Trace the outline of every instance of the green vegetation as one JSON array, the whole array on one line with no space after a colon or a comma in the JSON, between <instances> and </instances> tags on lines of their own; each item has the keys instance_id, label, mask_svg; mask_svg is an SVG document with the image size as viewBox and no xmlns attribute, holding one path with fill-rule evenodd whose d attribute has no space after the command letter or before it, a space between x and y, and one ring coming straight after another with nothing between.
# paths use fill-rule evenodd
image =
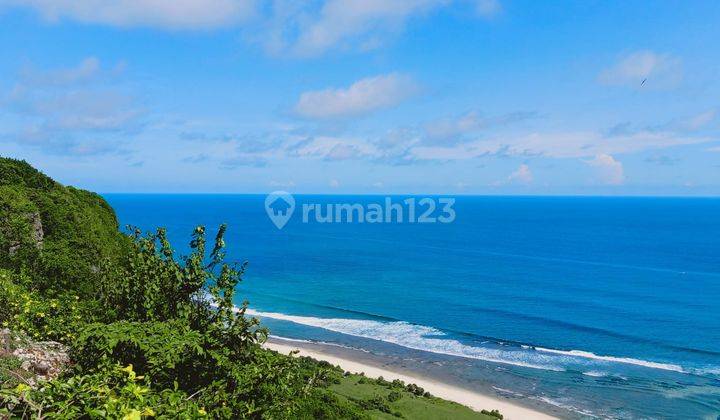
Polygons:
<instances>
[{"instance_id":1,"label":"green vegetation","mask_svg":"<svg viewBox=\"0 0 720 420\"><path fill-rule=\"evenodd\" d=\"M90 294L99 269L98 262L121 257L128 249L129 241L119 232L117 219L111 207L97 194L60 185L25 162L11 159L0 158L0 240L0 267L11 268L15 271L26 273L31 276L33 288L44 291L50 295L71 290L85 296Z\"/></svg>"},{"instance_id":2,"label":"green vegetation","mask_svg":"<svg viewBox=\"0 0 720 420\"><path fill-rule=\"evenodd\" d=\"M380 378L376 380L357 375L345 375L340 382L330 386L331 390L347 400L355 403L364 408L372 419L394 419L401 418L426 420L460 420L481 419L494 420L498 418L491 415L479 414L466 407L456 403L436 398L428 394L413 384L406 385L401 381L388 382Z\"/></svg>"},{"instance_id":3,"label":"green vegetation","mask_svg":"<svg viewBox=\"0 0 720 420\"><path fill-rule=\"evenodd\" d=\"M14 387L25 381L31 374L31 373L25 371L21 366L21 360L15 356L9 355L0 355L0 383L7 387Z\"/></svg>"},{"instance_id":4,"label":"green vegetation","mask_svg":"<svg viewBox=\"0 0 720 420\"><path fill-rule=\"evenodd\" d=\"M257 418L330 419L405 418L492 419L460 405L435 398L416 386L350 375L326 363L283 355L260 347L268 332L244 313L247 306L233 307L236 288L246 267L224 263L225 226L221 226L209 247L204 227L198 227L192 235L190 256L176 257L163 229L143 236L137 229L127 236L119 233L115 213L99 195L59 185L24 162L0 158L0 324L36 340L54 340L68 345L71 362L59 377L30 387L18 359L0 349L0 418L202 418Z\"/></svg>"}]
</instances>

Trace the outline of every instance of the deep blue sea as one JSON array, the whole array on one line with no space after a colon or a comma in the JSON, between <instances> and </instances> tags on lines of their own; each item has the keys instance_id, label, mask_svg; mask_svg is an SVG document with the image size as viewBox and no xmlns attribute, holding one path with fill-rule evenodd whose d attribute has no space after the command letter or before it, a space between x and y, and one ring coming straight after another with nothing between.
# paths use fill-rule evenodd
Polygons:
<instances>
[{"instance_id":1,"label":"deep blue sea","mask_svg":"<svg viewBox=\"0 0 720 420\"><path fill-rule=\"evenodd\" d=\"M131 224L147 230L163 225L177 249L185 251L195 225L206 225L213 236L218 225L227 222L228 260L250 262L238 295L250 302L251 313L261 317L274 335L352 347L397 359L410 369L412 362L466 387L559 408L569 417L718 419L720 415L720 198L492 197L456 196L454 223L303 223L298 213L281 231L267 218L263 195L106 195L123 225ZM384 203L384 196L295 196L298 208L304 203Z\"/></svg>"}]
</instances>

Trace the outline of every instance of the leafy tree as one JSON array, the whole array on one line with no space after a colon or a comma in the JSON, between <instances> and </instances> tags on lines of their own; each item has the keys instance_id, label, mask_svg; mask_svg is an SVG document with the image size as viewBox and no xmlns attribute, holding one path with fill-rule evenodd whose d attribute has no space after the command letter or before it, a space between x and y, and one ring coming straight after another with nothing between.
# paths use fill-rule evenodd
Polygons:
<instances>
[{"instance_id":1,"label":"leafy tree","mask_svg":"<svg viewBox=\"0 0 720 420\"><path fill-rule=\"evenodd\" d=\"M207 256L205 227L200 226L194 230L190 245L193 252L177 261L164 229L158 229L156 233L143 236L137 228L132 231L133 245L126 262L105 267L100 286L100 299L104 306L110 309L117 320L156 321L184 320L193 329L206 334L213 339L215 347L222 347L231 352L240 352L249 346L263 341L267 334L266 330L259 327L257 319L245 317L247 302L238 308L233 304L237 287L247 264L238 266L225 263L224 238L227 226L223 225L218 230L212 250Z\"/></svg>"}]
</instances>

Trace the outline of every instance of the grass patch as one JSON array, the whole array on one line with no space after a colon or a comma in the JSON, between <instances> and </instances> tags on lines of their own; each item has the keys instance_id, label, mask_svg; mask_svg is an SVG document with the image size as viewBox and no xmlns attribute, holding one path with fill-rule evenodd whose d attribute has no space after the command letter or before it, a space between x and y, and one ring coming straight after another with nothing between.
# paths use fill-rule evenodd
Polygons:
<instances>
[{"instance_id":1,"label":"grass patch","mask_svg":"<svg viewBox=\"0 0 720 420\"><path fill-rule=\"evenodd\" d=\"M342 398L359 404L367 409L372 419L396 419L401 418L419 420L497 420L497 417L478 413L462 405L431 396L427 394L419 396L417 392L410 392L407 386L398 382L392 382L370 379L360 375L349 375L342 378L339 384L330 385L330 389Z\"/></svg>"}]
</instances>

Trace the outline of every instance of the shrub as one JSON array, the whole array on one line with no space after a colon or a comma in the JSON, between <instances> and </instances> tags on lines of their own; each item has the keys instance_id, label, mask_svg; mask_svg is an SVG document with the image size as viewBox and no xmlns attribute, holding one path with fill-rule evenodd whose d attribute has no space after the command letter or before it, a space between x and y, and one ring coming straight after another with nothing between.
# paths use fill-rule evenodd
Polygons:
<instances>
[{"instance_id":1,"label":"shrub","mask_svg":"<svg viewBox=\"0 0 720 420\"><path fill-rule=\"evenodd\" d=\"M407 385L406 386L406 390L411 393L417 396L423 396L425 393L424 389L415 384L409 384Z\"/></svg>"},{"instance_id":2,"label":"shrub","mask_svg":"<svg viewBox=\"0 0 720 420\"><path fill-rule=\"evenodd\" d=\"M497 419L501 420L505 417L496 409L489 411L484 409L482 410L481 411L481 415L482 414L497 418Z\"/></svg>"},{"instance_id":3,"label":"shrub","mask_svg":"<svg viewBox=\"0 0 720 420\"><path fill-rule=\"evenodd\" d=\"M405 384L402 380L396 379L394 379L391 384L392 388L398 389L402 389L405 388Z\"/></svg>"},{"instance_id":4,"label":"shrub","mask_svg":"<svg viewBox=\"0 0 720 420\"><path fill-rule=\"evenodd\" d=\"M381 386L388 387L390 387L391 383L392 382L387 381L381 376L379 376L375 381L375 383Z\"/></svg>"},{"instance_id":5,"label":"shrub","mask_svg":"<svg viewBox=\"0 0 720 420\"><path fill-rule=\"evenodd\" d=\"M392 414L392 411L386 399L376 394L374 397L364 400L356 400L359 406L365 410L377 410L385 413Z\"/></svg>"},{"instance_id":6,"label":"shrub","mask_svg":"<svg viewBox=\"0 0 720 420\"><path fill-rule=\"evenodd\" d=\"M283 418L295 418L317 395L317 384L323 380L324 370L305 371L296 359L254 346L249 353L248 358L245 363L233 363L226 360L221 366L218 372L218 377L225 377L206 388L199 397L199 401L213 409L212 415L220 417L229 416Z\"/></svg>"},{"instance_id":7,"label":"shrub","mask_svg":"<svg viewBox=\"0 0 720 420\"><path fill-rule=\"evenodd\" d=\"M117 366L95 374L72 376L43 383L39 389L33 389L21 383L14 390L0 390L0 417L61 419L80 418L112 418L139 419L143 417L178 418L194 419L206 417L206 411L189 396L178 389L165 389L155 392L149 378L136 375L131 365L124 368Z\"/></svg>"},{"instance_id":8,"label":"shrub","mask_svg":"<svg viewBox=\"0 0 720 420\"><path fill-rule=\"evenodd\" d=\"M128 321L88 326L73 346L71 353L80 370L116 363L122 364L133 363L137 371L152 376L159 387L175 384L183 391L196 397L212 417L294 417L303 410L315 406L317 387L333 381L330 372L338 376L342 373L260 348L259 343L266 338L266 331L258 327L258 320L244 317L246 305L236 308L233 304L235 290L246 266L232 266L224 263L224 225L219 228L212 250L206 255L205 228L199 227L194 231L190 255L177 260L163 229L142 237L137 229L133 234L133 247L127 262L104 272L100 293L104 306L109 307L117 317ZM343 407L327 407L328 410L343 410Z\"/></svg>"},{"instance_id":9,"label":"shrub","mask_svg":"<svg viewBox=\"0 0 720 420\"><path fill-rule=\"evenodd\" d=\"M402 397L402 393L397 391L392 391L388 394L387 398L389 402L395 402L401 399Z\"/></svg>"},{"instance_id":10,"label":"shrub","mask_svg":"<svg viewBox=\"0 0 720 420\"><path fill-rule=\"evenodd\" d=\"M5 328L9 327L10 323L18 312L19 304L22 288L19 286L12 280L15 274L7 270L0 269L0 323L4 329Z\"/></svg>"},{"instance_id":11,"label":"shrub","mask_svg":"<svg viewBox=\"0 0 720 420\"><path fill-rule=\"evenodd\" d=\"M40 254L40 247L35 239L34 221L39 219L39 212L37 206L18 188L11 186L0 186L0 267L16 268L23 267L33 267Z\"/></svg>"},{"instance_id":12,"label":"shrub","mask_svg":"<svg viewBox=\"0 0 720 420\"><path fill-rule=\"evenodd\" d=\"M108 365L132 365L138 374L151 376L159 386L170 387L176 382L185 391L195 390L210 383L216 374L217 364L205 348L202 335L180 322L151 322L143 323L122 321L110 324L92 324L85 327L70 347L70 356L79 371L90 372L106 369Z\"/></svg>"},{"instance_id":13,"label":"shrub","mask_svg":"<svg viewBox=\"0 0 720 420\"><path fill-rule=\"evenodd\" d=\"M101 312L98 302L91 300L81 300L78 295L64 293L55 297L45 297L38 292L30 291L21 284L26 282L23 275L14 274L4 270L0 270L0 325L4 328L11 327L15 330L24 332L31 337L37 340L50 340L64 342L72 340L85 323L95 321Z\"/></svg>"},{"instance_id":14,"label":"shrub","mask_svg":"<svg viewBox=\"0 0 720 420\"><path fill-rule=\"evenodd\" d=\"M155 321L184 320L193 329L206 333L215 340L216 347L226 348L228 352L240 351L267 338L266 330L258 327L257 319L245 317L246 303L237 309L234 305L235 290L247 265L232 265L224 263L225 251L224 234L227 226L221 225L216 236L213 250L206 256L206 243L205 228L201 226L195 229L190 246L192 250L191 254L177 261L164 229L158 229L156 233L142 236L139 230L134 230L132 250L127 260L117 266L105 267L100 286L100 298L105 306L112 309L119 319L135 321Z\"/></svg>"},{"instance_id":15,"label":"shrub","mask_svg":"<svg viewBox=\"0 0 720 420\"><path fill-rule=\"evenodd\" d=\"M313 420L333 420L337 419L358 420L369 420L370 416L366 413L360 411L356 405L346 401L339 400L337 396L328 391L322 390L317 390L302 401L294 415L294 419Z\"/></svg>"},{"instance_id":16,"label":"shrub","mask_svg":"<svg viewBox=\"0 0 720 420\"><path fill-rule=\"evenodd\" d=\"M295 359L299 370L303 372L304 376L309 377L315 374L314 379L314 383L316 386L327 387L334 384L340 384L342 379L347 373L342 369L328 362L316 360L309 357L296 357Z\"/></svg>"}]
</instances>

